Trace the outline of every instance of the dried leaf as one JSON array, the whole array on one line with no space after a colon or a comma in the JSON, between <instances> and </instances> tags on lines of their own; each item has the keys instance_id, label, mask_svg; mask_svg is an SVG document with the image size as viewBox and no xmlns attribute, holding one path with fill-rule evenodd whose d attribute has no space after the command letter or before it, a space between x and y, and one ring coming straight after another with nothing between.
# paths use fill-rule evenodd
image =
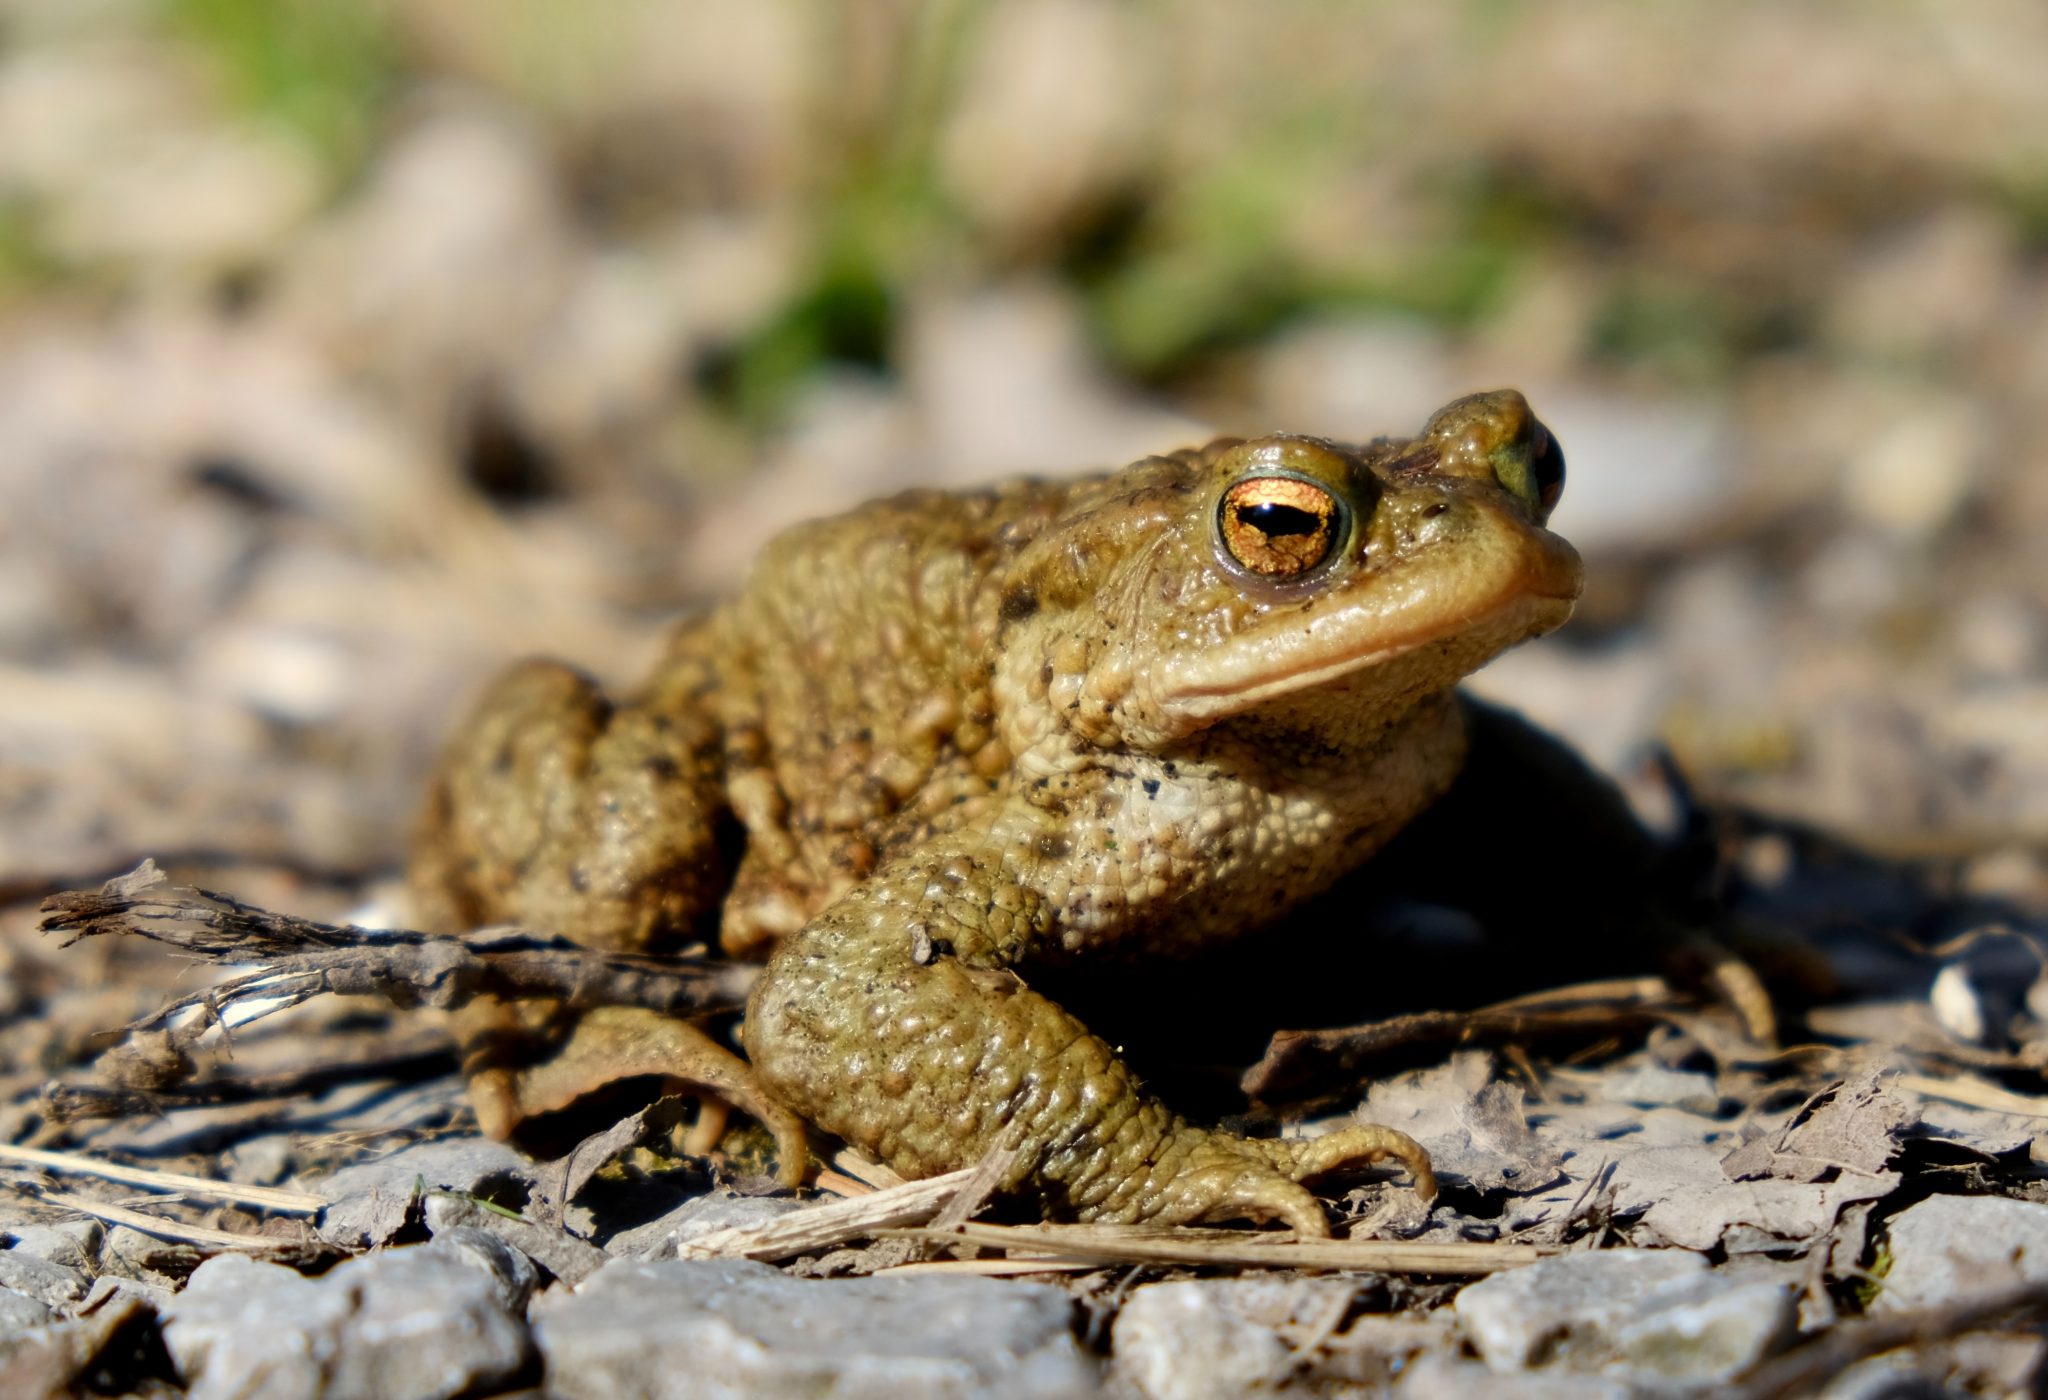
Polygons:
<instances>
[{"instance_id":1,"label":"dried leaf","mask_svg":"<svg viewBox=\"0 0 2048 1400\"><path fill-rule=\"evenodd\" d=\"M1874 1176L1894 1157L1902 1131L1918 1119L1908 1102L1887 1090L1874 1070L1852 1081L1838 1081L1811 1097L1782 1128L1740 1145L1722 1160L1728 1179L1738 1181L1774 1178L1799 1182L1817 1182L1843 1172Z\"/></svg>"}]
</instances>

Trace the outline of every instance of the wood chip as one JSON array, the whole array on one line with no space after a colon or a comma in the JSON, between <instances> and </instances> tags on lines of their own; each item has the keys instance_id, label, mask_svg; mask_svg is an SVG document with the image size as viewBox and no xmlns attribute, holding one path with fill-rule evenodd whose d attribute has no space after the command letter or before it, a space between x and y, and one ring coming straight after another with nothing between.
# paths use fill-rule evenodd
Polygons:
<instances>
[{"instance_id":1,"label":"wood chip","mask_svg":"<svg viewBox=\"0 0 2048 1400\"><path fill-rule=\"evenodd\" d=\"M843 1148L831 1158L832 1165L840 1172L877 1190L899 1187L906 1184L906 1179L887 1166L870 1160L852 1148Z\"/></svg>"},{"instance_id":2,"label":"wood chip","mask_svg":"<svg viewBox=\"0 0 2048 1400\"><path fill-rule=\"evenodd\" d=\"M798 1212L757 1227L735 1227L706 1234L677 1246L678 1258L741 1257L772 1262L843 1245L861 1239L878 1238L889 1228L921 1224L936 1215L973 1177L975 1169L970 1168Z\"/></svg>"}]
</instances>

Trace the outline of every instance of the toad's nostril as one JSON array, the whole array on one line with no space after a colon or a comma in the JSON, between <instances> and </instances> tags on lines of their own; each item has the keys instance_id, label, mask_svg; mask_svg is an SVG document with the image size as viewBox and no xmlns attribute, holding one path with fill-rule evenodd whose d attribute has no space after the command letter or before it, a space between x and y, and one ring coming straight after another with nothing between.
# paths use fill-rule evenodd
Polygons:
<instances>
[{"instance_id":1,"label":"toad's nostril","mask_svg":"<svg viewBox=\"0 0 2048 1400\"><path fill-rule=\"evenodd\" d=\"M1444 513L1449 508L1446 502L1435 502L1426 507L1423 513L1424 518L1432 519Z\"/></svg>"}]
</instances>

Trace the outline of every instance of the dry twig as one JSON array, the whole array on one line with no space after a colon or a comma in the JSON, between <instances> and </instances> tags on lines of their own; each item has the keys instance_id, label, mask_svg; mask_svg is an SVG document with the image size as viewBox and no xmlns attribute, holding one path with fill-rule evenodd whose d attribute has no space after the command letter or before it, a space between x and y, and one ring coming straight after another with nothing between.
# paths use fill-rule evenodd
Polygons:
<instances>
[{"instance_id":1,"label":"dry twig","mask_svg":"<svg viewBox=\"0 0 2048 1400\"><path fill-rule=\"evenodd\" d=\"M1855 1362L1902 1347L1931 1345L1948 1341L2003 1320L2037 1319L2048 1310L2048 1283L2034 1281L1955 1302L1839 1323L1808 1342L1762 1364L1725 1393L1739 1400L1774 1400L1812 1392Z\"/></svg>"},{"instance_id":2,"label":"dry twig","mask_svg":"<svg viewBox=\"0 0 2048 1400\"><path fill-rule=\"evenodd\" d=\"M759 1227L737 1227L716 1231L679 1244L677 1252L680 1258L742 1257L771 1262L828 1249L857 1240L880 1237L887 1229L928 1221L976 1175L974 1167L797 1212Z\"/></svg>"},{"instance_id":3,"label":"dry twig","mask_svg":"<svg viewBox=\"0 0 2048 1400\"><path fill-rule=\"evenodd\" d=\"M256 969L178 998L126 1028L131 1032L163 1029L187 1012L201 1013L197 1028L172 1032L181 1045L234 1012L245 1023L325 994L381 996L398 1005L452 1009L481 996L552 999L573 1007L624 1004L679 1015L710 1014L739 1007L758 969L699 956L637 957L578 948L547 935L516 928L485 929L455 938L409 930L372 931L280 915L208 890L170 885L151 860L94 891L70 891L44 900L42 929L77 939L105 934L134 934L219 963L256 964Z\"/></svg>"},{"instance_id":4,"label":"dry twig","mask_svg":"<svg viewBox=\"0 0 2048 1400\"><path fill-rule=\"evenodd\" d=\"M1279 1032L1272 1037L1263 1058L1243 1074L1239 1087L1256 1103L1272 1103L1298 1096L1306 1086L1351 1076L1366 1060L1399 1048L1592 1036L1638 1030L1661 1021L1685 1005L1662 979L1651 977L1594 982L1525 996L1469 1011L1425 1011L1346 1028Z\"/></svg>"}]
</instances>

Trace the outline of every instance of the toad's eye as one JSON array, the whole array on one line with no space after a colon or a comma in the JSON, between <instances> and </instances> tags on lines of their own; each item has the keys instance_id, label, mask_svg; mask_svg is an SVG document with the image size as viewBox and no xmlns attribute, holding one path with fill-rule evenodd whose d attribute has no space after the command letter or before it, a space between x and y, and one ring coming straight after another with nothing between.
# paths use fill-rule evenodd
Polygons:
<instances>
[{"instance_id":1,"label":"toad's eye","mask_svg":"<svg viewBox=\"0 0 2048 1400\"><path fill-rule=\"evenodd\" d=\"M1276 476L1248 478L1231 487L1220 504L1218 522L1223 544L1233 561L1255 573L1272 578L1290 578L1309 572L1331 555L1340 532L1341 510L1337 499L1321 485L1300 478Z\"/></svg>"},{"instance_id":2,"label":"toad's eye","mask_svg":"<svg viewBox=\"0 0 2048 1400\"><path fill-rule=\"evenodd\" d=\"M1565 462L1564 455L1554 436L1541 424L1535 424L1530 459L1530 475L1537 492L1539 513L1546 518L1555 507L1561 494L1565 477Z\"/></svg>"}]
</instances>

